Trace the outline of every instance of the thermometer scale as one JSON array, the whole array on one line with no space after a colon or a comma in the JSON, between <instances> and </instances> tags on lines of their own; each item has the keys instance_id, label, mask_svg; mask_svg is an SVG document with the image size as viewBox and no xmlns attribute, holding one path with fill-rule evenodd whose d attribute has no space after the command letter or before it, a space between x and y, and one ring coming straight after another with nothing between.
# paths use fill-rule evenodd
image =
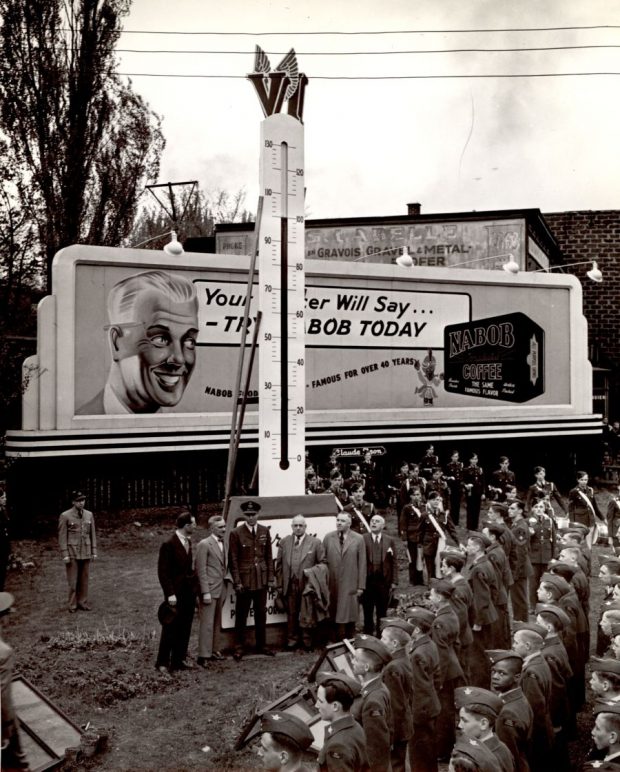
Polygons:
<instances>
[{"instance_id":1,"label":"thermometer scale","mask_svg":"<svg viewBox=\"0 0 620 772\"><path fill-rule=\"evenodd\" d=\"M259 352L259 491L261 496L303 495L305 487L305 360L304 337L304 264L305 252L304 229L304 164L303 149L304 131L302 123L289 115L275 114L261 122L261 153L259 182L264 202L259 234L259 307L262 313Z\"/></svg>"}]
</instances>

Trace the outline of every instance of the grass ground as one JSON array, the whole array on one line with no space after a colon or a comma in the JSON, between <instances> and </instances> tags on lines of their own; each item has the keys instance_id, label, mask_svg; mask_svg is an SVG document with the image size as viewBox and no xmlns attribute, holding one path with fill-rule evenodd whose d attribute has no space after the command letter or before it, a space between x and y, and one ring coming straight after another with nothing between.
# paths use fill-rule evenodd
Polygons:
<instances>
[{"instance_id":1,"label":"grass ground","mask_svg":"<svg viewBox=\"0 0 620 772\"><path fill-rule=\"evenodd\" d=\"M154 666L160 628L155 614L162 595L155 572L159 544L169 533L169 516L163 521L161 512L125 512L122 520L98 518L100 558L93 564L91 576L91 612L67 613L64 569L53 533L32 540L15 542L12 551L35 566L10 571L6 588L16 596L16 611L4 620L4 635L16 651L18 670L79 725L89 724L108 737L107 750L80 766L105 770L177 770L196 769L239 770L259 766L253 748L233 751L235 741L255 708L270 702L305 680L305 675L317 658L315 654L283 653L274 658L254 657L235 663L231 658L211 666L209 670L195 669L167 678L156 673ZM576 769L589 747L590 715L585 711L579 718L579 740L570 746ZM592 607L595 616L603 592L596 578L592 583ZM407 590L406 563L403 549L400 559L402 590ZM189 653L196 658L196 622ZM387 529L395 534L394 516L389 516ZM199 528L196 540L206 535ZM596 560L593 575L598 574Z\"/></svg>"}]
</instances>

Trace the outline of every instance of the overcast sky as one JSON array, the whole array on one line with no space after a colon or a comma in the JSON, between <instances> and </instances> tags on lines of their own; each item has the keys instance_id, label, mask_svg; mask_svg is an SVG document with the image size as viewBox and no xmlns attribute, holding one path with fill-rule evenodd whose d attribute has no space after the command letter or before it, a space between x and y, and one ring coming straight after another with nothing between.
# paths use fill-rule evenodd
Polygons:
<instances>
[{"instance_id":1,"label":"overcast sky","mask_svg":"<svg viewBox=\"0 0 620 772\"><path fill-rule=\"evenodd\" d=\"M309 77L304 114L307 194L306 211L311 218L405 214L407 202L420 201L423 213L537 207L544 211L619 208L620 0L382 0L226 0L220 3L189 0L135 0L124 29L164 32L245 32L251 35L123 34L118 48L228 52L218 55L198 53L119 53L121 73L164 73L242 76L235 79L180 78L133 76L134 87L162 117L167 144L160 173L161 182L197 179L203 189L247 190L246 208L256 211L261 110L253 88L243 76L253 71L255 43L267 51L273 68L292 46L297 53L300 69ZM320 80L320 76L541 74L540 73L617 72L616 76L370 80ZM436 32L337 36L300 34L304 32L496 29L588 26L619 25L617 29L510 32ZM374 55L366 52L476 48L538 48L557 46L600 46L573 50ZM364 56L327 56L328 52L365 52ZM259 32L287 32L277 36L258 36Z\"/></svg>"}]
</instances>

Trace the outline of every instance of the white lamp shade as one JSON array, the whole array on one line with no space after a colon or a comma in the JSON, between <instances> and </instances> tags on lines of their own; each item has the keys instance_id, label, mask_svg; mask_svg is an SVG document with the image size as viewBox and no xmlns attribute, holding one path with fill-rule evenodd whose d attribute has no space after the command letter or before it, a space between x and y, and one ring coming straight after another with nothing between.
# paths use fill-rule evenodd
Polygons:
<instances>
[{"instance_id":1,"label":"white lamp shade","mask_svg":"<svg viewBox=\"0 0 620 772\"><path fill-rule=\"evenodd\" d=\"M172 256L179 256L184 253L183 245L178 241L176 232L171 230L171 238L170 242L165 245L163 249L166 253Z\"/></svg>"},{"instance_id":2,"label":"white lamp shade","mask_svg":"<svg viewBox=\"0 0 620 772\"><path fill-rule=\"evenodd\" d=\"M592 269L586 273L587 277L593 281L597 283L602 283L603 279L602 273L598 267L597 262L593 261L592 265Z\"/></svg>"}]
</instances>

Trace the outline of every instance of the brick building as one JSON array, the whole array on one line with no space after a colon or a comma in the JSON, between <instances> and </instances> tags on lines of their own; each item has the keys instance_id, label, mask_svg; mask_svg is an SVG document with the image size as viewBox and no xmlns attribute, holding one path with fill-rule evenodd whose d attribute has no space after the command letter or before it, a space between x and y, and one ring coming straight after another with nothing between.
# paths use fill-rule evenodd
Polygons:
<instances>
[{"instance_id":1,"label":"brick building","mask_svg":"<svg viewBox=\"0 0 620 772\"><path fill-rule=\"evenodd\" d=\"M572 211L544 214L544 218L560 247L566 263L596 259L605 279L601 285L588 280L586 276L588 264L569 269L582 280L584 313L589 324L589 337L590 359L594 368L594 411L608 416L610 421L620 420L620 210Z\"/></svg>"}]
</instances>

